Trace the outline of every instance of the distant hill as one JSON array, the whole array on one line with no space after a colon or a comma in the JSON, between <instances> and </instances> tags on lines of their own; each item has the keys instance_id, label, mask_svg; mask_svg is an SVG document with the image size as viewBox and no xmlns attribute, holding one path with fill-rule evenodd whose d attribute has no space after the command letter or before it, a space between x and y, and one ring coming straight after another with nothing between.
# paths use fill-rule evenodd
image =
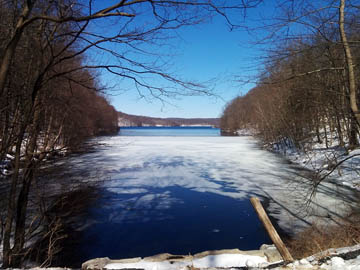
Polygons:
<instances>
[{"instance_id":1,"label":"distant hill","mask_svg":"<svg viewBox=\"0 0 360 270\"><path fill-rule=\"evenodd\" d=\"M130 126L188 126L209 126L220 127L220 118L157 118L144 116L132 115L121 112L118 112L118 123L119 127Z\"/></svg>"}]
</instances>

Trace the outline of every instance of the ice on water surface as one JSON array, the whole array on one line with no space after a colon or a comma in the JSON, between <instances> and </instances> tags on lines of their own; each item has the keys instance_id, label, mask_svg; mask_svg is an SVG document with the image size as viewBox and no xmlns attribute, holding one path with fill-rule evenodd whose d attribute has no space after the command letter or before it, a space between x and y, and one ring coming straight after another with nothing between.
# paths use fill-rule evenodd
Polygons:
<instances>
[{"instance_id":1,"label":"ice on water surface","mask_svg":"<svg viewBox=\"0 0 360 270\"><path fill-rule=\"evenodd\" d=\"M328 217L329 215L335 217L342 214L355 201L352 192L343 187L338 187L328 183L320 186L312 204L307 204L307 196L310 191L311 183L302 177L300 171L287 163L279 156L259 148L255 140L251 137L149 137L116 136L112 137L104 137L98 142L102 145L98 151L75 158L72 162L77 170L89 170L99 178L104 180L103 186L110 192L120 194L128 194L129 198L120 202L129 206L125 208L160 209L171 208L174 203L180 204L179 198L174 198L167 189L179 187L198 192L216 194L239 200L247 200L251 195L269 198L267 209L285 231L292 231L312 222L313 214Z\"/></svg>"}]
</instances>

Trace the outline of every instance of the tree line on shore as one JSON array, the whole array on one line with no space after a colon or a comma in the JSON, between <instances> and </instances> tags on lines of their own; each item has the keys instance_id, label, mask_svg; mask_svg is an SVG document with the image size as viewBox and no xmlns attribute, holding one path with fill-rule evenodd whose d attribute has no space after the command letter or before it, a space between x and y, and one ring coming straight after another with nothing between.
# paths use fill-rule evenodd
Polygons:
<instances>
[{"instance_id":1,"label":"tree line on shore","mask_svg":"<svg viewBox=\"0 0 360 270\"><path fill-rule=\"evenodd\" d=\"M295 4L291 1L283 6L284 13L279 18L278 24L271 25L282 34L285 29L288 35L274 36L270 39L273 43L264 63L264 68L258 77L256 86L244 95L236 97L225 107L221 119L221 129L235 131L239 129L254 129L265 143L272 143L277 142L294 145L302 150L312 142L324 143L326 147L334 146L334 141L350 150L359 146L359 111L358 107L360 102L359 88L360 78L359 70L360 50L359 21L358 8L352 0L345 10L345 1L331 1L328 6L317 6L305 0L297 8L293 9Z\"/></svg>"},{"instance_id":2,"label":"tree line on shore","mask_svg":"<svg viewBox=\"0 0 360 270\"><path fill-rule=\"evenodd\" d=\"M119 119L119 123L120 127L123 126L132 126L136 127L147 126L167 126L171 127L184 126L210 126L219 127L220 119L218 118L164 118L152 117L137 115L132 115L121 112L118 112Z\"/></svg>"}]
</instances>

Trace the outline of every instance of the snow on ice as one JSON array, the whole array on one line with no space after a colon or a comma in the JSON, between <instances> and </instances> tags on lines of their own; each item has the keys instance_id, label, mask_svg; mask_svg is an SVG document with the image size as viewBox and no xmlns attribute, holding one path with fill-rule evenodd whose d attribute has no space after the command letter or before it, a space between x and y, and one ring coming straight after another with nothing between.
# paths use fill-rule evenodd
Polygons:
<instances>
[{"instance_id":1,"label":"snow on ice","mask_svg":"<svg viewBox=\"0 0 360 270\"><path fill-rule=\"evenodd\" d=\"M153 192L154 188L163 188L175 186L179 186L199 192L208 192L230 197L236 199L248 199L251 194L256 194L270 199L267 209L270 215L277 219L281 228L288 232L292 232L300 230L318 218L339 217L355 204L356 196L346 187L325 182L320 185L312 203L307 204L305 200L312 190L312 184L306 179L301 176L301 172L278 155L262 150L258 145L255 139L251 137L131 137L117 136L115 137L105 137L99 142L102 146L101 150L68 160L74 170L87 170L92 167L93 179L102 179L106 188L110 191L122 194L133 194L131 200L145 208L155 202L157 207L168 208L178 200L166 192L158 193ZM123 201L124 206L132 202ZM348 198L344 204L344 195ZM151 188L152 192L144 193ZM122 217L126 218L126 212ZM88 179L92 178L90 174Z\"/></svg>"}]
</instances>

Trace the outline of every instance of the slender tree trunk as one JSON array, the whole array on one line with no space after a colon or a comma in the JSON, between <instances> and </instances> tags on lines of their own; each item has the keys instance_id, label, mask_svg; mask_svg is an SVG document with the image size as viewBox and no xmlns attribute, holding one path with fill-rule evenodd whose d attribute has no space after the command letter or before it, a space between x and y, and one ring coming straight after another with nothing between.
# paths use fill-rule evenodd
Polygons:
<instances>
[{"instance_id":1,"label":"slender tree trunk","mask_svg":"<svg viewBox=\"0 0 360 270\"><path fill-rule=\"evenodd\" d=\"M24 258L23 249L25 242L25 234L26 218L26 214L28 203L28 198L30 189L34 176L35 164L31 163L26 169L26 174L23 179L22 183L22 187L18 197L17 205L16 224L14 242L14 246L12 252L13 257L12 259L11 266L14 268L21 268Z\"/></svg>"},{"instance_id":2,"label":"slender tree trunk","mask_svg":"<svg viewBox=\"0 0 360 270\"><path fill-rule=\"evenodd\" d=\"M322 140L321 139L319 127L320 123L315 123L316 135L317 139L317 143L322 143Z\"/></svg>"},{"instance_id":3,"label":"slender tree trunk","mask_svg":"<svg viewBox=\"0 0 360 270\"><path fill-rule=\"evenodd\" d=\"M341 121L338 114L336 114L336 123L337 131L339 139L339 145L343 147L345 145L343 137L343 134L341 126Z\"/></svg>"},{"instance_id":4,"label":"slender tree trunk","mask_svg":"<svg viewBox=\"0 0 360 270\"><path fill-rule=\"evenodd\" d=\"M341 39L345 53L347 69L348 71L348 79L349 87L350 101L350 105L352 112L354 115L358 125L359 125L360 121L360 113L359 108L357 102L357 96L355 76L353 61L353 59L350 46L349 45L346 34L344 24L345 18L344 20L345 14L345 0L340 0L339 15L339 27Z\"/></svg>"},{"instance_id":5,"label":"slender tree trunk","mask_svg":"<svg viewBox=\"0 0 360 270\"><path fill-rule=\"evenodd\" d=\"M3 124L1 128L1 139L0 156L0 160L4 160L5 157L8 152L9 146L9 141L10 141L12 136L12 132L10 132L10 115L9 110L6 110L4 113L5 116L2 124Z\"/></svg>"},{"instance_id":6,"label":"slender tree trunk","mask_svg":"<svg viewBox=\"0 0 360 270\"><path fill-rule=\"evenodd\" d=\"M349 141L349 150L354 149L359 146L359 143L357 137L358 130L357 127L358 127L356 119L353 116L350 120L350 124Z\"/></svg>"},{"instance_id":7,"label":"slender tree trunk","mask_svg":"<svg viewBox=\"0 0 360 270\"><path fill-rule=\"evenodd\" d=\"M15 214L16 204L16 193L19 175L20 165L21 147L25 131L24 125L20 131L17 140L16 150L15 157L15 163L14 172L12 176L11 184L9 193L7 211L5 222L4 232L3 245L3 263L2 268L8 268L11 264L11 247L10 243L11 237L12 227Z\"/></svg>"},{"instance_id":8,"label":"slender tree trunk","mask_svg":"<svg viewBox=\"0 0 360 270\"><path fill-rule=\"evenodd\" d=\"M33 181L36 164L34 160L34 155L36 151L37 146L37 142L40 129L40 116L41 112L40 105L40 98L37 94L39 90L37 88L33 90L33 94L35 92L36 97L33 104L33 112L34 110L31 132L30 130L29 137L30 141L26 150L26 159L21 188L17 201L16 216L16 220L14 242L14 246L12 250L12 260L10 266L14 268L21 268L23 260L23 256L22 252L25 242L25 237L26 215L28 202L28 198L30 190L31 185ZM35 85L36 88L39 85Z\"/></svg>"},{"instance_id":9,"label":"slender tree trunk","mask_svg":"<svg viewBox=\"0 0 360 270\"><path fill-rule=\"evenodd\" d=\"M15 162L15 166L10 189L7 213L5 223L3 249L3 268L16 267L20 267L18 256L24 244L25 220L26 216L27 202L28 195L33 175L34 164L33 163L33 158L36 148L37 138L39 130L40 112L38 89L34 87L33 93L36 97L34 101L30 104L25 118L20 129L17 139ZM30 141L26 150L26 156L24 172L22 174L23 179L20 193L17 199L17 190L20 174L20 165L21 149L27 127L29 126L32 121L32 127L29 133L29 137ZM14 242L14 247L12 250L10 242L15 214L16 214L16 228Z\"/></svg>"},{"instance_id":10,"label":"slender tree trunk","mask_svg":"<svg viewBox=\"0 0 360 270\"><path fill-rule=\"evenodd\" d=\"M327 128L326 122L324 120L324 127L323 125L324 130L325 140L326 149L330 148L329 147L328 137Z\"/></svg>"},{"instance_id":11,"label":"slender tree trunk","mask_svg":"<svg viewBox=\"0 0 360 270\"><path fill-rule=\"evenodd\" d=\"M11 39L5 48L5 50L0 63L0 97L4 91L7 78L11 63L13 58L19 41L21 37L24 30L24 23L29 16L36 0L26 0L24 6L23 10L18 20L15 28L14 33Z\"/></svg>"}]
</instances>

